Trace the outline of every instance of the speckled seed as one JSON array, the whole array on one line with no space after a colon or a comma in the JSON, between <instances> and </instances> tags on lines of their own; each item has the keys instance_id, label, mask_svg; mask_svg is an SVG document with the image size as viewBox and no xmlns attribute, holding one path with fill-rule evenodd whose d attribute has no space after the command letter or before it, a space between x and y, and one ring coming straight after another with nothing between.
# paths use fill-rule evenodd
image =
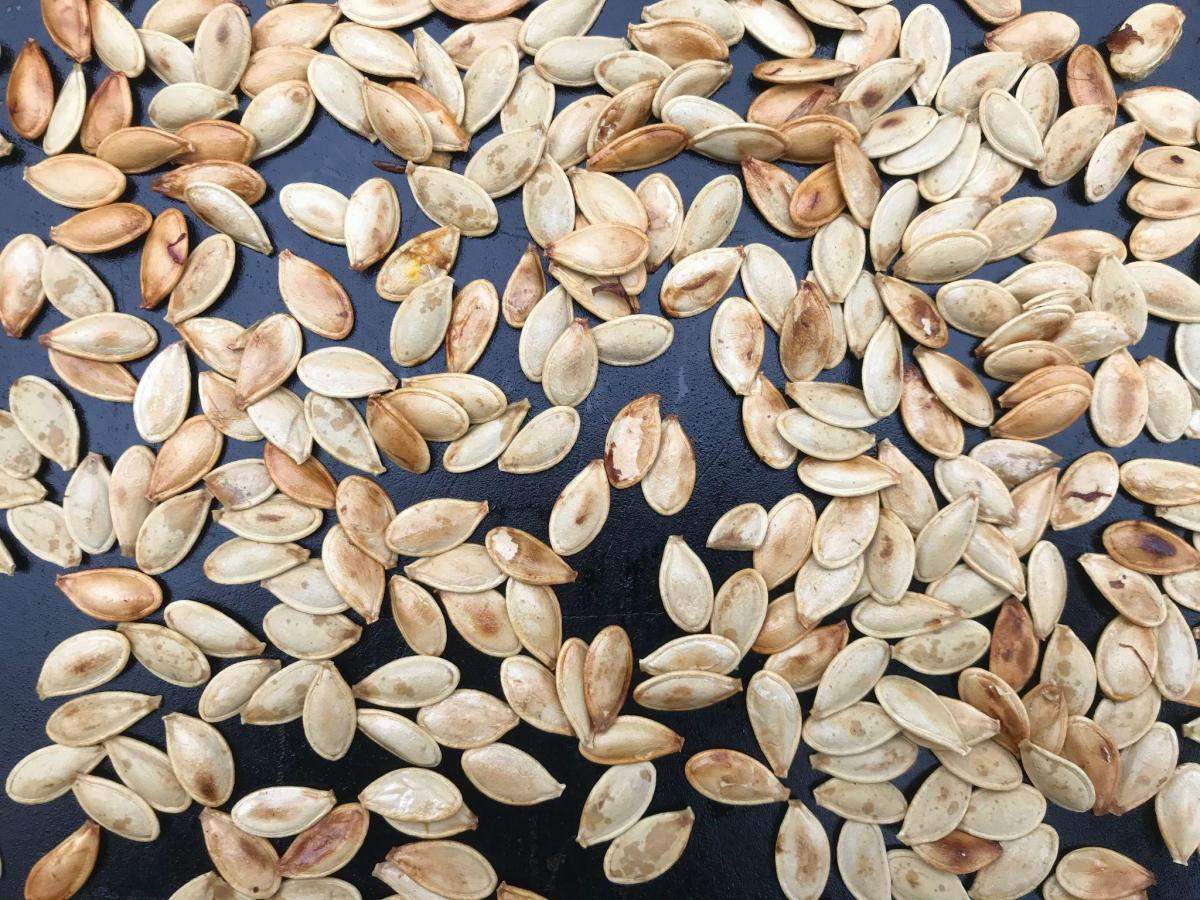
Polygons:
<instances>
[{"instance_id":1,"label":"speckled seed","mask_svg":"<svg viewBox=\"0 0 1200 900\"><path fill-rule=\"evenodd\" d=\"M609 881L618 884L637 884L653 880L672 867L686 848L695 817L690 807L680 811L656 814L641 820L615 839L605 854L604 871Z\"/></svg>"},{"instance_id":2,"label":"speckled seed","mask_svg":"<svg viewBox=\"0 0 1200 900\"><path fill-rule=\"evenodd\" d=\"M224 804L231 795L234 784L234 759L224 738L215 727L199 719L179 713L172 713L162 717L166 733L166 750L176 777L192 799L206 807L216 807Z\"/></svg>"}]
</instances>

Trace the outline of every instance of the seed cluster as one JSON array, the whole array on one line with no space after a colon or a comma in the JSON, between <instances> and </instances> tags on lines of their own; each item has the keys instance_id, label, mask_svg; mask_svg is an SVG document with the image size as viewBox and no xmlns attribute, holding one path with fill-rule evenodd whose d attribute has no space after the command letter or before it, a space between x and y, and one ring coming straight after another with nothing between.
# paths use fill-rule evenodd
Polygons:
<instances>
[{"instance_id":1,"label":"seed cluster","mask_svg":"<svg viewBox=\"0 0 1200 900\"><path fill-rule=\"evenodd\" d=\"M1046 808L1120 815L1153 801L1162 843L1184 865L1200 847L1200 764L1182 763L1176 730L1158 718L1163 701L1200 707L1198 641L1182 610L1200 610L1200 465L1092 450L1067 463L1041 443L1086 416L1103 447L1200 438L1200 283L1165 263L1200 237L1200 99L1171 86L1114 87L1148 78L1180 42L1185 13L1167 2L1135 9L1098 51L1063 12L1021 12L1020 0L965 0L990 29L981 52L952 63L952 34L936 4L901 13L881 0L657 0L619 37L589 34L604 0L356 0L278 3L257 19L229 0L157 0L137 29L110 0L52 0L41 5L46 34L76 64L57 90L43 49L30 37L9 72L5 102L12 131L45 152L22 176L34 191L74 213L41 236L18 234L0 251L0 322L11 339L26 336L48 302L61 317L37 336L63 386L129 408L140 440L112 464L85 448L70 395L34 374L14 379L0 417L0 502L12 540L61 570L55 587L102 627L67 637L48 654L35 687L40 698L69 697L45 721L50 742L9 771L4 789L16 803L43 804L71 792L87 820L27 872L26 900L72 897L93 875L102 828L135 842L158 838L160 818L196 805L212 870L177 889L172 900L236 896L354 900L360 891L335 875L359 853L373 814L407 837L373 871L400 898L529 898L458 836L479 824L457 785L436 770L448 748L481 795L517 807L557 800L565 788L542 762L502 738L520 723L575 740L583 758L606 767L580 812L579 845L607 844L602 873L618 886L652 881L685 854L696 818L691 808L653 813L657 759L682 750L679 733L625 706L675 713L706 708L742 693L761 758L721 747L691 754L682 768L691 789L723 805L786 804L774 849L778 886L790 900L823 896L833 862L855 898L1012 900L1040 888L1046 900L1143 897L1155 874L1117 850L1087 846L1062 855ZM546 472L571 453L602 366L639 367L670 350L675 323L708 313L712 365L740 402L745 441L765 466L795 470L804 491L715 514L707 549L751 553L751 564L715 587L702 557L677 535L666 540L657 577L664 612L683 634L639 659L622 626L566 639L555 587L576 580L570 561L603 532L612 491L635 487L662 517L685 509L698 482L697 456L682 422L650 391L613 417L602 451L564 487L549 513L545 538L499 523L473 542L490 503L439 496L398 510L376 479L388 463L420 476L438 442L445 471ZM374 271L378 297L397 306L387 342L394 367L413 368L444 352L444 371L408 377L349 343L305 351L305 332L340 343L353 333L355 306L334 273L274 243L255 210L268 186L253 164L301 140L318 109L382 150L433 227L401 242L401 207L393 179L373 176L347 196L313 181L280 186L278 204L300 232L344 248L351 271ZM275 784L235 799L235 758L216 724L236 718L247 727L300 721L313 753L337 762L360 732L402 761L346 803L324 788ZM262 656L268 644L213 604L165 599L158 578L186 559L210 520L233 535L202 563L214 585L258 584L276 599L260 630L290 664ZM1075 559L1114 614L1093 649L1064 624L1069 565L1045 532L1079 528L1101 517L1121 490L1154 513L1107 526L1098 551ZM1107 199L1133 170L1140 177L1123 199L1139 220L1127 241L1101 230L1054 231L1058 209L1044 196L1003 199L1028 170L1048 187L1079 180L1088 203ZM496 199L519 191L528 245L501 291L487 278L456 287L452 273L462 241L498 230ZM207 314L232 283L240 247L276 258L282 309L248 326ZM162 696L103 689L133 659L165 683L201 690L197 715L163 714L165 751L123 733L160 708ZM379 619L385 598L411 654L385 663L351 686L333 661ZM516 364L550 404L543 412L473 372L501 319L520 332ZM811 271L801 280L769 245L725 246L747 198L776 233L811 245ZM141 241L141 315L123 311L86 259ZM685 204L670 177L654 171L631 187L615 175L652 168L687 150L732 166ZM763 88L743 114L710 98L733 75L728 49L747 35L773 55L751 71ZM499 659L503 698L465 687L446 650L448 623L474 650ZM803 742L822 781L811 802L844 818L834 848L812 809L783 783ZM152 186L213 232L196 243L178 206L156 215L124 197L129 177L154 172ZM915 444L936 458L932 479L872 428L895 413ZM1133 354L1151 316L1176 324L1173 361ZM1008 385L995 400L970 365L945 352L952 330L972 336L983 373ZM895 785L924 747L940 763L909 798ZM148 71L162 83L136 125L130 83ZM38 479L44 458L73 473L59 503ZM435 11L463 24L440 44L416 24ZM861 361L860 386L818 379L849 355ZM639 311L648 274L669 262L654 314ZM998 283L970 277L986 264L1019 257L1026 263ZM261 456L217 465L227 441L262 443ZM781 391L762 370L771 330L786 383ZM146 315L159 308L180 339L162 349ZM898 671L958 678L956 698ZM82 66L95 55L110 72L90 95ZM814 25L839 34L832 58L819 57ZM78 567L115 547L133 566ZM751 651L766 660L744 683L734 673ZM556 109L556 88L600 88ZM298 542L320 530L333 514L316 559ZM362 473L335 479L314 451ZM472 150L473 136L499 118L501 133ZM882 826L897 826L902 849L887 850ZM964 425L991 432L968 450ZM139 379L123 364L154 355Z\"/></svg>"}]
</instances>

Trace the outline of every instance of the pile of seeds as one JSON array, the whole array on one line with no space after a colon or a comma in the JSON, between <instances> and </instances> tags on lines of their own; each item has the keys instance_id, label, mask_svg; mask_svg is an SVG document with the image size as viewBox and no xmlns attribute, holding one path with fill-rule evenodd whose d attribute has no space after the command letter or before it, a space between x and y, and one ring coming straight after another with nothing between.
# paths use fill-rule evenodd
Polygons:
<instances>
[{"instance_id":1,"label":"pile of seeds","mask_svg":"<svg viewBox=\"0 0 1200 900\"><path fill-rule=\"evenodd\" d=\"M19 234L0 253L0 320L12 339L28 333L48 300L57 315L37 337L63 386L131 409L140 439L112 464L85 448L69 394L34 374L15 379L0 417L0 496L12 540L63 571L56 588L103 627L67 637L45 659L37 696L70 697L45 722L50 742L9 771L5 791L17 803L46 803L71 791L87 819L27 873L26 898L71 897L92 875L102 828L134 841L154 841L160 818L195 804L213 868L172 897L359 898L337 874L360 850L373 813L406 837L373 871L398 897L537 897L498 882L492 863L455 836L478 826L457 785L434 770L450 748L481 795L516 807L556 800L565 788L542 762L502 738L520 723L575 740L583 758L607 766L580 812L579 844L609 843L602 871L614 884L646 883L684 854L696 819L691 808L652 813L657 759L682 750L676 731L625 706L676 713L716 705L744 690L734 673L751 650L766 660L745 685L746 712L763 759L720 747L689 756L683 774L699 795L731 806L786 802L774 851L779 887L788 898L822 897L833 860L854 897L1093 898L1144 896L1155 875L1116 850L1087 846L1062 855L1046 807L1119 816L1152 800L1166 850L1185 865L1200 846L1200 766L1180 762L1176 731L1158 718L1162 701L1200 707L1198 642L1181 608L1200 611L1200 466L1096 450L1069 462L1040 444L1086 415L1104 447L1200 438L1200 284L1162 261L1200 237L1200 101L1170 86L1113 87L1149 77L1181 40L1184 12L1152 2L1113 29L1103 56L1061 12L1021 13L1019 0L966 0L989 30L985 51L950 64L954 42L936 5L901 13L876 0L658 0L620 37L588 34L603 0L525 0L349 0L275 5L252 24L241 5L220 0L157 0L137 30L110 0L61 0L41 6L47 35L76 65L57 91L42 47L31 37L13 63L5 94L12 131L45 152L23 172L33 190L75 213L41 236ZM569 561L605 528L611 490L636 486L663 517L686 508L698 476L684 424L646 392L614 416L601 454L572 478L550 509L545 538L499 523L475 541L488 501L431 498L399 510L375 478L388 462L420 475L440 442L445 471L545 472L568 457L601 368L648 364L671 347L673 322L715 309L709 326L712 366L741 401L745 440L767 467L795 470L804 489L766 507L749 501L715 517L708 548L751 553L751 564L715 588L703 558L679 536L666 541L657 580L664 610L683 635L647 653L633 692L634 648L620 625L566 640L555 588L577 577ZM280 310L248 325L206 315L228 290L240 251L276 252L255 208L268 186L252 165L303 137L317 109L387 153L433 227L400 243L401 207L392 179L372 176L347 196L316 182L278 186L278 204L300 232L345 247L350 270L374 270L378 296L397 305L388 347L401 370L444 354L444 372L398 378L389 364L346 344L305 352L304 331L339 342L353 331L355 307L334 274L286 249L277 253ZM402 762L348 801L316 786L273 785L233 800L236 761L216 724L237 718L248 727L300 721L313 753L338 761L359 731ZM264 657L266 643L212 604L164 600L160 577L186 559L210 519L232 534L202 564L213 584L259 584L279 602L262 617L262 634L290 663ZM1153 514L1112 524L1078 564L1113 610L1094 649L1063 623L1069 566L1045 532L1080 528L1101 516L1121 489ZM1124 198L1139 220L1128 241L1098 230L1054 231L1056 207L1044 197L1004 198L1028 169L1046 186L1079 180L1089 203L1106 199L1133 169L1141 177ZM498 229L496 199L520 190L529 244L502 290L483 278L457 288L451 275L461 242ZM132 657L165 683L201 690L197 712L162 715L166 752L123 733L160 707L161 696L101 689ZM520 331L518 368L545 393L544 412L472 372L501 318ZM411 654L385 663L351 686L333 660L378 620L385 597ZM780 235L811 242L811 272L799 281L784 256L765 244L725 247L745 196ZM648 169L687 150L738 168L707 183L686 208L672 179L656 171L631 187L613 174ZM85 258L141 241L140 315L123 311ZM733 74L728 49L746 34L772 54L751 73L764 88L743 115L709 98ZM501 662L502 698L459 686L459 668L445 657L447 622L469 645ZM213 232L196 243L178 206L155 216L123 197L129 176L154 172L153 187ZM909 437L937 459L932 486L911 459L869 430L897 411ZM1175 362L1132 354L1151 316L1175 323ZM944 353L952 329L974 337L983 372L1009 386L994 400L970 366ZM783 784L803 741L824 780L807 803ZM892 784L913 766L922 747L940 763L909 798ZM147 70L162 83L137 125L129 85ZM37 478L44 458L73 473L58 503ZM669 262L656 315L639 312L648 273ZM416 24L435 10L463 24L440 44ZM985 264L1020 256L1026 262L998 284L970 277ZM849 355L861 361L860 386L817 380ZM181 339L162 350L145 316L160 308ZM262 444L261 455L216 466L227 440ZM768 328L775 333L783 390L762 372ZM832 58L819 58L811 24L840 33ZM897 671L958 678L956 698ZM844 818L833 851L812 803ZM110 72L90 95L81 65L95 55ZM77 568L116 546L132 565ZM320 530L333 511L318 559L297 542ZM556 110L556 88L600 88ZM313 450L363 473L335 479ZM472 150L472 137L499 117L501 133ZM967 453L965 425L991 431ZM155 354L139 380L123 365ZM193 360L201 413L191 417ZM1065 58L1066 101L1053 63ZM885 825L907 849L886 849Z\"/></svg>"}]
</instances>

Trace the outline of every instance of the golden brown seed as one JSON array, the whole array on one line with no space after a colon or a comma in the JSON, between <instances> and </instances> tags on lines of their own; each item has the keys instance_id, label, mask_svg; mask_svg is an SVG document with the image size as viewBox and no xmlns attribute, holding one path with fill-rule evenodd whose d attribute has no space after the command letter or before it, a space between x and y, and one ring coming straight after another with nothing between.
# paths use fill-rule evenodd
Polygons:
<instances>
[{"instance_id":1,"label":"golden brown seed","mask_svg":"<svg viewBox=\"0 0 1200 900\"><path fill-rule=\"evenodd\" d=\"M604 734L616 720L629 688L633 665L633 656L627 633L619 626L614 625L604 629L596 636L588 647L583 670L585 699L592 726L597 734Z\"/></svg>"},{"instance_id":2,"label":"golden brown seed","mask_svg":"<svg viewBox=\"0 0 1200 900\"><path fill-rule=\"evenodd\" d=\"M95 88L85 108L79 136L82 148L88 153L94 153L105 137L114 132L131 124L133 119L133 102L128 78L123 72L110 72L108 76Z\"/></svg>"},{"instance_id":3,"label":"golden brown seed","mask_svg":"<svg viewBox=\"0 0 1200 900\"><path fill-rule=\"evenodd\" d=\"M42 136L49 123L54 104L54 86L49 66L41 49L33 38L28 38L13 64L6 91L6 105L14 130L26 140L36 140Z\"/></svg>"},{"instance_id":4,"label":"golden brown seed","mask_svg":"<svg viewBox=\"0 0 1200 900\"><path fill-rule=\"evenodd\" d=\"M916 845L912 848L923 860L939 870L958 875L967 874L978 871L1000 857L1003 851L999 842L975 837L963 831L956 831L936 841Z\"/></svg>"},{"instance_id":5,"label":"golden brown seed","mask_svg":"<svg viewBox=\"0 0 1200 900\"><path fill-rule=\"evenodd\" d=\"M279 859L278 868L279 874L286 878L319 878L336 872L352 859L365 840L369 821L367 810L359 803L347 803L336 807L320 820L295 837Z\"/></svg>"},{"instance_id":6,"label":"golden brown seed","mask_svg":"<svg viewBox=\"0 0 1200 900\"><path fill-rule=\"evenodd\" d=\"M160 606L162 601L162 589L153 578L133 569L117 568L98 568L57 576L55 584L77 608L86 614L103 621L122 622L136 621L150 614Z\"/></svg>"},{"instance_id":7,"label":"golden brown seed","mask_svg":"<svg viewBox=\"0 0 1200 900\"><path fill-rule=\"evenodd\" d=\"M240 163L228 161L206 161L186 165L156 178L151 184L152 189L172 199L181 201L185 199L187 189L194 184L202 182L226 187L251 205L261 199L266 189L266 182L256 171Z\"/></svg>"},{"instance_id":8,"label":"golden brown seed","mask_svg":"<svg viewBox=\"0 0 1200 900\"><path fill-rule=\"evenodd\" d=\"M1173 533L1149 521L1127 520L1111 524L1103 531L1102 540L1106 550L1116 561L1136 571L1148 574L1165 575L1200 567L1200 553Z\"/></svg>"},{"instance_id":9,"label":"golden brown seed","mask_svg":"<svg viewBox=\"0 0 1200 900\"><path fill-rule=\"evenodd\" d=\"M147 234L142 251L139 278L142 309L152 309L158 306L176 286L182 276L189 254L189 233L187 223L180 211L175 208L168 208L156 217Z\"/></svg>"},{"instance_id":10,"label":"golden brown seed","mask_svg":"<svg viewBox=\"0 0 1200 900\"><path fill-rule=\"evenodd\" d=\"M37 861L30 870L24 885L24 897L28 900L64 900L71 897L81 890L93 871L98 853L101 827L89 819L75 831Z\"/></svg>"},{"instance_id":11,"label":"golden brown seed","mask_svg":"<svg viewBox=\"0 0 1200 900\"><path fill-rule=\"evenodd\" d=\"M150 229L153 217L144 207L130 203L111 203L107 205L83 211L50 229L50 238L70 250L81 253L102 253L125 245L135 240Z\"/></svg>"},{"instance_id":12,"label":"golden brown seed","mask_svg":"<svg viewBox=\"0 0 1200 900\"><path fill-rule=\"evenodd\" d=\"M216 869L233 889L252 897L268 897L273 895L280 885L281 879L277 870L278 856L272 845L264 838L253 836L241 830L227 813L206 807L201 813L200 818L206 849Z\"/></svg>"}]
</instances>

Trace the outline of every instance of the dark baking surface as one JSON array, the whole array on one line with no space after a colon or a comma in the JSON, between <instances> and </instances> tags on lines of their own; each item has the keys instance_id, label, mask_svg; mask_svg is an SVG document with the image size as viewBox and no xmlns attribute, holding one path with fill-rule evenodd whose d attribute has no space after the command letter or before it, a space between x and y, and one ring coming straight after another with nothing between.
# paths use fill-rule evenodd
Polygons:
<instances>
[{"instance_id":1,"label":"dark baking surface","mask_svg":"<svg viewBox=\"0 0 1200 900\"><path fill-rule=\"evenodd\" d=\"M756 460L741 432L739 402L715 373L708 355L709 315L678 321L671 350L646 367L602 369L595 391L579 408L583 424L575 449L559 466L536 476L506 476L494 467L452 477L435 462L430 473L416 478L393 467L379 478L398 508L435 495L488 499L493 509L481 529L505 522L544 536L550 506L563 486L587 461L600 455L610 418L630 399L649 390L662 394L664 413L678 413L696 449L699 478L690 504L676 517L662 518L648 508L638 488L614 493L608 524L592 546L569 560L581 577L558 591L566 634L588 639L610 622L626 627L639 657L677 635L656 594L658 563L667 535L680 534L702 555L716 584L749 563L749 554L706 552L703 541L716 518L734 504L754 500L768 507L800 486L792 469L776 472ZM603 846L582 850L573 841L581 805L602 769L582 759L571 741L520 725L505 739L534 754L568 788L560 799L530 808L508 808L483 797L462 777L456 752L447 752L440 770L457 782L480 821L478 830L460 837L486 854L502 880L555 897L775 897L773 846L782 806L724 807L695 794L682 777L683 762L698 750L723 746L758 753L740 695L701 712L651 714L686 736L684 753L657 761L658 787L649 813L692 806L698 818L685 855L667 875L645 886L618 889L602 877ZM386 336L395 307L373 293L373 273L350 273L343 249L305 236L281 215L276 192L291 181L320 181L348 194L390 154L343 129L320 109L302 141L257 165L271 187L256 208L276 244L328 267L354 297L358 323L346 343L372 353L392 367ZM0 580L0 674L6 695L0 732L0 772L46 742L43 722L61 700L37 701L33 686L46 653L68 635L96 626L52 587L55 569L31 557L3 533L19 564L15 576ZM272 783L331 787L344 802L374 778L402 763L360 735L342 762L325 762L308 749L299 721L273 729L241 726L235 718L219 725L238 763L234 798ZM161 816L162 836L147 846L104 834L99 862L81 897L162 898L208 868L194 806L181 815ZM1162 896L1195 896L1200 890L1197 868L1173 865L1158 835L1151 802L1119 818L1074 814L1051 806L1046 819L1060 832L1061 852L1093 843L1121 850L1154 870ZM1 897L16 897L29 866L83 820L70 795L43 806L25 807L0 797ZM1152 514L1122 494L1101 520L1071 532L1047 534L1067 558L1072 588L1063 619L1091 646L1114 612L1085 580L1073 558L1100 547L1099 534L1108 521ZM200 574L203 558L230 534L210 524L186 562L160 578L169 599L198 598L227 611L255 631L274 599L262 588L214 586ZM526 242L519 192L499 201L500 228L487 239L464 240L453 274L458 285L483 276L502 287ZM42 159L40 147L19 141L15 155L0 163L0 243L25 230L42 235L68 215L20 182L21 167ZM1041 193L1058 204L1056 231L1088 226L1126 236L1135 221L1121 201L1131 179L1100 205L1083 205L1081 182L1047 190L1028 174L1009 196ZM282 307L275 289L276 260L241 248L235 279L211 313L247 324ZM71 393L83 424L85 449L100 452L109 464L138 437L129 408ZM549 405L538 385L526 381L516 363L517 332L501 322L476 372L499 383L512 401L528 395L535 414ZM44 33L36 2L25 0L0 9L4 77L27 34L42 43L60 84L68 63ZM383 619L335 662L351 684L390 659L409 653L384 606ZM35 337L62 320L49 306L22 341L0 337L0 385L29 372L57 381ZM1026 0L1025 10L1057 8L1080 22L1083 41L1098 45L1134 6L1111 0ZM408 840L374 816L366 845L341 873L369 898L390 893L369 872L391 847ZM1146 81L1200 92L1200 71L1196 64L1200 3L1181 0L1191 17L1173 58ZM139 244L89 261L112 289L120 310L136 311ZM799 277L808 272L808 242L792 242L771 231L747 203L728 244L764 242L782 251ZM107 687L163 694L162 711L195 712L200 690L167 686L134 662ZM445 655L462 669L462 685L500 694L497 660L477 652L452 633ZM736 75L715 97L742 113L756 92L748 71L765 53L749 35L731 53ZM733 169L687 152L664 167L688 203L705 182ZM985 27L958 2L938 0L955 40L954 62L981 49ZM1146 437L1112 452L1119 461L1146 455L1197 461L1195 441L1161 445ZM1069 461L1099 446L1085 419L1046 443ZM641 7L630 0L610 0L591 33L620 34ZM1172 358L1172 326L1154 318L1133 355ZM879 439L888 437L930 473L933 459L912 445L895 415L872 429ZM392 175L404 208L401 241L432 226L414 204L402 177ZM811 788L824 779L809 769L803 745L786 782L812 808ZM126 197L157 212L169 205L138 175ZM129 733L162 747L162 723L152 714ZM221 462L261 453L261 445L227 441ZM924 750L901 786L919 783L936 763ZM58 501L69 476L46 465L40 475ZM850 359L822 378L858 384L858 362ZM1177 727L1198 711L1166 702L1160 717ZM160 84L148 71L138 82L138 114ZM642 295L643 311L656 312L663 267ZM178 338L158 310L147 314L165 345ZM985 268L978 276L998 280L1022 263L1011 259ZM974 340L953 332L949 352L966 360ZM422 23L439 40L455 26L439 16ZM783 380L770 338L765 370L778 386ZM1169 262L1196 277L1196 257L1191 250ZM1181 738L1181 761L1200 760L1200 746ZM115 553L85 560L84 566L129 564ZM837 35L818 28L821 55L831 55ZM825 896L847 897L834 865ZM124 8L138 25L150 0L136 0ZM954 694L954 679L920 677L941 692ZM210 231L188 213L193 245ZM816 808L835 843L838 817ZM745 680L763 658L750 653L739 671ZM104 74L95 60L86 67L92 89ZM982 430L968 428L967 448L988 437ZM338 479L351 471L319 453ZM323 531L302 542L318 555ZM558 109L581 92L559 89ZM306 351L329 343L306 332ZM441 353L415 371L439 371ZM806 714L813 699L809 691L800 697ZM622 176L632 186L649 173ZM497 133L496 123L473 146ZM902 14L917 4L898 0ZM891 847L896 828L884 828ZM6 118L0 128L15 140Z\"/></svg>"}]
</instances>

